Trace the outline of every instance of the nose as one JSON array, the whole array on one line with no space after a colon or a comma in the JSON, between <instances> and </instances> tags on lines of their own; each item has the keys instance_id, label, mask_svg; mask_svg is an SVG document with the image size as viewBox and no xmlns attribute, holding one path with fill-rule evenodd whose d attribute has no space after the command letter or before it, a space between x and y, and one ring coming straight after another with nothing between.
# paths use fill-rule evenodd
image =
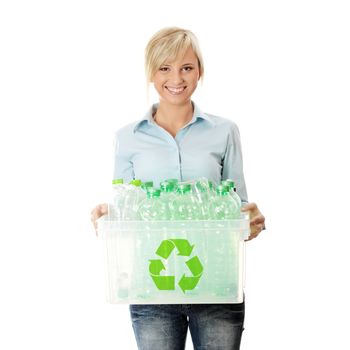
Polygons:
<instances>
[{"instance_id":1,"label":"nose","mask_svg":"<svg viewBox=\"0 0 350 350\"><path fill-rule=\"evenodd\" d=\"M175 85L180 85L184 80L182 74L182 72L177 70L173 70L170 79L171 83Z\"/></svg>"}]
</instances>

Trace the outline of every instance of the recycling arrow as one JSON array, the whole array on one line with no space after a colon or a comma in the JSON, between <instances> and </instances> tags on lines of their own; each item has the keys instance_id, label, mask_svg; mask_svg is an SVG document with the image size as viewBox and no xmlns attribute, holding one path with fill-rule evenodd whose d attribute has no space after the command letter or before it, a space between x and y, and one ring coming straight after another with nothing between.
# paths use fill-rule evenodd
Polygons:
<instances>
[{"instance_id":1,"label":"recycling arrow","mask_svg":"<svg viewBox=\"0 0 350 350\"><path fill-rule=\"evenodd\" d=\"M193 290L197 285L201 276L195 277L187 277L186 278L185 273L180 280L179 283L179 285L183 292L185 293L186 290Z\"/></svg>"},{"instance_id":2,"label":"recycling arrow","mask_svg":"<svg viewBox=\"0 0 350 350\"><path fill-rule=\"evenodd\" d=\"M187 290L193 290L197 285L201 276L203 271L203 267L200 261L197 256L196 256L186 262L186 264L190 270L193 275L193 277L187 277L184 273L179 283L180 288L185 292Z\"/></svg>"},{"instance_id":3,"label":"recycling arrow","mask_svg":"<svg viewBox=\"0 0 350 350\"><path fill-rule=\"evenodd\" d=\"M165 271L165 267L162 261L158 259L154 260L148 260L151 262L149 268L149 272L153 275L160 275L160 272L164 269Z\"/></svg>"},{"instance_id":4,"label":"recycling arrow","mask_svg":"<svg viewBox=\"0 0 350 350\"><path fill-rule=\"evenodd\" d=\"M194 257L187 261L186 264L194 276L196 276L201 275L203 271L203 267L198 257L196 256L194 256Z\"/></svg>"},{"instance_id":5,"label":"recycling arrow","mask_svg":"<svg viewBox=\"0 0 350 350\"><path fill-rule=\"evenodd\" d=\"M151 276L158 289L163 290L174 290L175 288L175 276Z\"/></svg>"},{"instance_id":6,"label":"recycling arrow","mask_svg":"<svg viewBox=\"0 0 350 350\"><path fill-rule=\"evenodd\" d=\"M192 251L194 247L194 245L191 246L187 239L172 239L171 241L174 243L178 250L178 255L183 256L190 256Z\"/></svg>"},{"instance_id":7,"label":"recycling arrow","mask_svg":"<svg viewBox=\"0 0 350 350\"><path fill-rule=\"evenodd\" d=\"M162 241L156 251L157 255L164 259L168 259L175 247L177 248L178 256L190 256L193 250L194 245L191 246L187 239L168 239ZM161 290L175 290L175 276L159 275L165 268L165 267L161 259L150 259L149 272L157 288ZM198 257L195 256L185 262L193 276L183 275L178 283L183 292L187 290L193 290L197 285L203 273L203 267Z\"/></svg>"},{"instance_id":8,"label":"recycling arrow","mask_svg":"<svg viewBox=\"0 0 350 350\"><path fill-rule=\"evenodd\" d=\"M158 248L156 252L156 254L165 259L167 259L173 250L174 248L174 243L173 243L169 240L163 240Z\"/></svg>"},{"instance_id":9,"label":"recycling arrow","mask_svg":"<svg viewBox=\"0 0 350 350\"><path fill-rule=\"evenodd\" d=\"M194 245L192 247L186 239L171 239L167 240L163 240L155 253L165 259L167 259L170 255L175 247L176 247L178 251L178 255L183 256L190 256L191 253L193 249Z\"/></svg>"}]
</instances>

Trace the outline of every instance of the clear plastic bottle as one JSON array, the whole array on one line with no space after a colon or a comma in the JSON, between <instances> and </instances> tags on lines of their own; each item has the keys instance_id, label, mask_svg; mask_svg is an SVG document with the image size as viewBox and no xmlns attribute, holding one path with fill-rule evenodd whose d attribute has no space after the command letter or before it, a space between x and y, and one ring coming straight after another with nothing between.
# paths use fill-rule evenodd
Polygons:
<instances>
[{"instance_id":1,"label":"clear plastic bottle","mask_svg":"<svg viewBox=\"0 0 350 350\"><path fill-rule=\"evenodd\" d=\"M135 179L137 180L131 180L129 184L125 186L124 207L122 218L124 220L139 220L138 211L138 207L142 201L146 196L145 192L141 188L141 180Z\"/></svg>"},{"instance_id":2,"label":"clear plastic bottle","mask_svg":"<svg viewBox=\"0 0 350 350\"><path fill-rule=\"evenodd\" d=\"M237 202L230 196L228 191L228 187L222 185L216 186L216 195L211 201L210 206L210 210L211 218L215 220L226 220L237 219L239 212L239 208Z\"/></svg>"},{"instance_id":3,"label":"clear plastic bottle","mask_svg":"<svg viewBox=\"0 0 350 350\"><path fill-rule=\"evenodd\" d=\"M174 220L197 220L202 219L202 217L198 202L192 192L191 188L191 184L187 183L179 183L177 188L176 197L174 201Z\"/></svg>"},{"instance_id":4,"label":"clear plastic bottle","mask_svg":"<svg viewBox=\"0 0 350 350\"><path fill-rule=\"evenodd\" d=\"M212 181L208 180L208 198L209 206L211 201L214 197L216 197L216 192L215 187Z\"/></svg>"},{"instance_id":5,"label":"clear plastic bottle","mask_svg":"<svg viewBox=\"0 0 350 350\"><path fill-rule=\"evenodd\" d=\"M160 183L160 192L161 190L160 196L163 201L168 208L169 214L169 220L173 220L174 218L174 202L176 198L175 190L175 186L177 186L177 184L173 182L164 181Z\"/></svg>"},{"instance_id":6,"label":"clear plastic bottle","mask_svg":"<svg viewBox=\"0 0 350 350\"><path fill-rule=\"evenodd\" d=\"M124 201L125 189L123 185L123 179L115 179L113 180L112 181L112 197L108 204L108 216L113 219L117 220L121 220L124 206Z\"/></svg>"},{"instance_id":7,"label":"clear plastic bottle","mask_svg":"<svg viewBox=\"0 0 350 350\"><path fill-rule=\"evenodd\" d=\"M240 209L242 205L241 199L240 198L236 191L235 184L235 183L233 180L229 179L225 180L224 179L221 183L222 185L230 187L229 188L229 193L231 196L236 202L238 206L240 213ZM239 213L236 215L239 216Z\"/></svg>"},{"instance_id":8,"label":"clear plastic bottle","mask_svg":"<svg viewBox=\"0 0 350 350\"><path fill-rule=\"evenodd\" d=\"M170 218L170 214L169 209L165 201L160 198L160 193L161 193L159 189L152 188L148 188L147 193L147 197L140 204L138 212L141 219L146 221L169 220Z\"/></svg>"},{"instance_id":9,"label":"clear plastic bottle","mask_svg":"<svg viewBox=\"0 0 350 350\"><path fill-rule=\"evenodd\" d=\"M198 202L201 213L202 219L208 220L210 217L210 209L211 191L210 187L209 182L206 178L202 178L195 182L193 186L193 191L196 198Z\"/></svg>"},{"instance_id":10,"label":"clear plastic bottle","mask_svg":"<svg viewBox=\"0 0 350 350\"><path fill-rule=\"evenodd\" d=\"M227 249L228 241L228 227L230 226L230 222L225 222L222 220L231 220L235 219L238 206L234 199L229 194L229 186L219 185L216 188L216 194L211 201L210 206L211 218L216 221L215 223L217 226L215 230L209 238L210 254L210 258L208 263L209 267L209 273L211 277L211 283L215 294L219 296L227 296L230 288L226 285L227 277L231 272L232 268L228 262L232 260L231 255L231 249Z\"/></svg>"}]
</instances>

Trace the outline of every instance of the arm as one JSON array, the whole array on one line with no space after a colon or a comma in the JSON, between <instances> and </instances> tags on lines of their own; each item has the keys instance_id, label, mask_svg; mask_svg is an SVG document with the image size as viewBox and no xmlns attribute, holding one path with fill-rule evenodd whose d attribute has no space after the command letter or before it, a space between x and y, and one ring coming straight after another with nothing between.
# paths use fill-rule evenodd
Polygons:
<instances>
[{"instance_id":1,"label":"arm","mask_svg":"<svg viewBox=\"0 0 350 350\"><path fill-rule=\"evenodd\" d=\"M222 175L222 179L232 179L234 180L237 193L241 199L243 205L248 203L248 199L245 181L243 171L243 166L242 151L239 131L237 125L231 122L229 133L227 139L227 143L225 153L223 159Z\"/></svg>"},{"instance_id":2,"label":"arm","mask_svg":"<svg viewBox=\"0 0 350 350\"><path fill-rule=\"evenodd\" d=\"M246 188L243 171L243 167L242 152L239 131L237 126L233 123L232 124L228 138L227 146L223 163L223 173L222 175L223 179L230 178L235 180L237 192L242 201L242 212L248 212L250 217L250 230L251 232L248 240L255 238L259 235L261 231L265 229L265 218L260 211L258 207L255 203L248 203L248 200Z\"/></svg>"},{"instance_id":3,"label":"arm","mask_svg":"<svg viewBox=\"0 0 350 350\"><path fill-rule=\"evenodd\" d=\"M114 172L113 179L123 178L127 182L133 179L134 175L132 165L125 151L121 148L120 139L118 136L118 133L116 133L114 141ZM97 220L102 216L108 214L108 203L103 203L96 206L91 212L91 221L94 226L97 236Z\"/></svg>"}]
</instances>

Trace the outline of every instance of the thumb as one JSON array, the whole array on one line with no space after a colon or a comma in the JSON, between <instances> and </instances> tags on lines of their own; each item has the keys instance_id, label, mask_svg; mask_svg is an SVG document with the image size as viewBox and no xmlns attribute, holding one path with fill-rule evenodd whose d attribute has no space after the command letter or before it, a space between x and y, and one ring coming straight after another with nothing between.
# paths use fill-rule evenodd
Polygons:
<instances>
[{"instance_id":1,"label":"thumb","mask_svg":"<svg viewBox=\"0 0 350 350\"><path fill-rule=\"evenodd\" d=\"M241 207L241 211L255 211L257 209L257 205L254 203L249 203L245 204L245 205Z\"/></svg>"}]
</instances>

